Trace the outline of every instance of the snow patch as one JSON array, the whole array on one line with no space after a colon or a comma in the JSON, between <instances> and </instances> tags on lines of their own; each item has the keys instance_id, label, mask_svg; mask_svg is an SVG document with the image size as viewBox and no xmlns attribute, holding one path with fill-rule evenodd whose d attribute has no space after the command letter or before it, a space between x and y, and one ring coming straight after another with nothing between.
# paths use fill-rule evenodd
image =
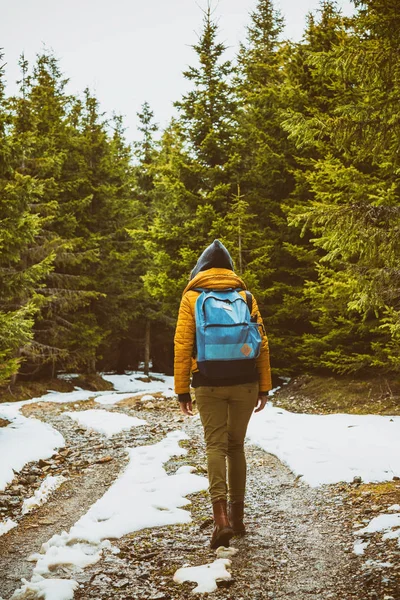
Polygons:
<instances>
[{"instance_id":1,"label":"snow patch","mask_svg":"<svg viewBox=\"0 0 400 600\"><path fill-rule=\"evenodd\" d=\"M11 404L0 405L0 416L5 418L11 422L9 426L1 428L0 433L1 454L0 469L0 490L3 490L14 478L15 473L21 470L27 463L51 457L57 449L65 446L65 442L63 436L49 425L39 420L32 418L26 418L19 414L19 407Z\"/></svg>"},{"instance_id":2,"label":"snow patch","mask_svg":"<svg viewBox=\"0 0 400 600\"><path fill-rule=\"evenodd\" d=\"M147 392L162 392L160 393L170 392L174 387L174 380L173 376L167 376L163 374L156 373L152 373L149 375L157 380L143 381L139 379L147 379L143 372L135 371L123 375L102 373L102 376L104 380L111 382L117 392L130 392L134 393Z\"/></svg>"},{"instance_id":3,"label":"snow patch","mask_svg":"<svg viewBox=\"0 0 400 600\"><path fill-rule=\"evenodd\" d=\"M368 541L364 542L363 540L356 540L354 544L353 550L354 554L355 554L359 556L364 555L365 549L369 546L370 542Z\"/></svg>"},{"instance_id":4,"label":"snow patch","mask_svg":"<svg viewBox=\"0 0 400 600\"><path fill-rule=\"evenodd\" d=\"M155 401L155 397L149 394L145 394L145 395L141 397L141 402Z\"/></svg>"},{"instance_id":5,"label":"snow patch","mask_svg":"<svg viewBox=\"0 0 400 600\"><path fill-rule=\"evenodd\" d=\"M184 466L179 467L175 474L178 475L195 472L197 470L196 467L188 465L184 465Z\"/></svg>"},{"instance_id":6,"label":"snow patch","mask_svg":"<svg viewBox=\"0 0 400 600\"><path fill-rule=\"evenodd\" d=\"M231 579L231 574L226 568L231 566L231 560L224 558L218 558L213 563L201 565L196 567L182 567L175 572L173 579L175 583L183 583L187 581L197 583L197 587L193 589L192 593L210 593L217 590L217 580L227 580Z\"/></svg>"},{"instance_id":7,"label":"snow patch","mask_svg":"<svg viewBox=\"0 0 400 600\"><path fill-rule=\"evenodd\" d=\"M22 508L22 513L23 515L28 513L34 508L44 504L48 499L52 492L53 492L60 487L60 485L67 479L63 476L56 476L48 475L43 481L32 497L25 499Z\"/></svg>"},{"instance_id":8,"label":"snow patch","mask_svg":"<svg viewBox=\"0 0 400 600\"><path fill-rule=\"evenodd\" d=\"M176 397L176 395L173 389L163 390L162 394L165 399L172 399Z\"/></svg>"},{"instance_id":9,"label":"snow patch","mask_svg":"<svg viewBox=\"0 0 400 600\"><path fill-rule=\"evenodd\" d=\"M390 568L394 566L393 563L376 561L369 559L362 566L363 569L371 568Z\"/></svg>"},{"instance_id":10,"label":"snow patch","mask_svg":"<svg viewBox=\"0 0 400 600\"><path fill-rule=\"evenodd\" d=\"M94 398L95 402L102 405L113 405L118 403L125 399L130 398L131 398L135 395L131 393L123 393L113 392L115 393L107 394Z\"/></svg>"},{"instance_id":11,"label":"snow patch","mask_svg":"<svg viewBox=\"0 0 400 600\"><path fill-rule=\"evenodd\" d=\"M78 583L72 580L54 579L45 579L36 575L35 581L29 582L23 579L24 585L12 595L11 600L73 600L74 592L78 587Z\"/></svg>"},{"instance_id":12,"label":"snow patch","mask_svg":"<svg viewBox=\"0 0 400 600\"><path fill-rule=\"evenodd\" d=\"M357 531L357 535L367 534L370 533L385 532L382 538L383 540L394 539L398 539L398 544L400 547L400 513L392 513L390 514L381 514L371 520L369 524L364 528Z\"/></svg>"},{"instance_id":13,"label":"snow patch","mask_svg":"<svg viewBox=\"0 0 400 600\"><path fill-rule=\"evenodd\" d=\"M234 556L238 553L238 549L237 549L233 547L228 547L220 546L216 551L217 558L229 558Z\"/></svg>"},{"instance_id":14,"label":"snow patch","mask_svg":"<svg viewBox=\"0 0 400 600\"><path fill-rule=\"evenodd\" d=\"M108 437L137 426L146 425L147 423L145 420L129 416L122 413L113 413L106 410L97 409L76 412L69 412L63 413L77 422L82 426L90 430L94 430Z\"/></svg>"},{"instance_id":15,"label":"snow patch","mask_svg":"<svg viewBox=\"0 0 400 600\"><path fill-rule=\"evenodd\" d=\"M188 452L179 446L179 441L189 438L183 431L170 432L163 440L156 444L127 449L130 459L129 464L120 476L106 492L77 522L69 531L54 536L42 546L41 552L31 556L29 560L36 561L32 583L36 576L49 575L51 571L61 565L70 569L82 569L98 561L105 549L117 552L111 545L109 540L118 538L141 529L190 522L191 518L190 513L180 508L191 503L185 495L208 489L208 480L181 468L173 475L168 475L163 466L171 457L184 455Z\"/></svg>"},{"instance_id":16,"label":"snow patch","mask_svg":"<svg viewBox=\"0 0 400 600\"><path fill-rule=\"evenodd\" d=\"M279 391L281 388L281 386L278 386L274 388L269 391L267 395L273 397L277 391Z\"/></svg>"},{"instance_id":17,"label":"snow patch","mask_svg":"<svg viewBox=\"0 0 400 600\"><path fill-rule=\"evenodd\" d=\"M58 392L53 390L49 390L47 394L24 402L25 404L30 403L46 402L59 403L70 403L84 401L88 400L94 396L103 395L105 392L97 392L85 390L77 386L74 391L70 392Z\"/></svg>"},{"instance_id":18,"label":"snow patch","mask_svg":"<svg viewBox=\"0 0 400 600\"><path fill-rule=\"evenodd\" d=\"M7 533L12 529L17 526L17 523L9 518L7 518L7 519L1 522L0 523L0 536L1 536Z\"/></svg>"},{"instance_id":19,"label":"snow patch","mask_svg":"<svg viewBox=\"0 0 400 600\"><path fill-rule=\"evenodd\" d=\"M62 565L68 568L81 570L100 561L104 548L111 546L109 541L108 544L102 543L95 545L77 542L68 547L69 540L68 535L65 531L63 534L54 536L46 543L42 545L42 549L46 552L43 554L34 554L29 557L30 561L38 560L33 574L42 576L47 574L58 566Z\"/></svg>"},{"instance_id":20,"label":"snow patch","mask_svg":"<svg viewBox=\"0 0 400 600\"><path fill-rule=\"evenodd\" d=\"M100 404L113 404L127 397L144 392L160 392L166 395L173 393L173 377L155 373L151 376L158 377L156 381L143 382L138 379L146 376L141 372L133 372L123 375L103 375L104 379L113 383L117 392L125 392L126 394L104 392L95 392L76 387L74 391L65 393L50 390L44 395L27 400L13 403L5 403L0 405L0 416L11 422L9 426L1 428L0 435L1 454L0 471L0 492L13 480L15 472L20 471L28 462L50 458L56 449L66 446L63 436L51 426L33 418L28 419L22 416L19 411L24 406L36 403L47 402L66 404L89 400L93 398ZM76 374L62 374L61 379L74 379ZM135 426L140 424L137 422L129 426Z\"/></svg>"},{"instance_id":21,"label":"snow patch","mask_svg":"<svg viewBox=\"0 0 400 600\"><path fill-rule=\"evenodd\" d=\"M395 475L400 476L400 461L396 460L400 453L400 416L393 416L337 414L321 415L292 413L268 403L263 411L253 415L248 428L248 439L254 444L275 455L286 464L297 475L302 475L302 480L314 487L325 484L331 484L343 481L352 482L355 476L360 476L364 482L376 482L389 480Z\"/></svg>"}]
</instances>

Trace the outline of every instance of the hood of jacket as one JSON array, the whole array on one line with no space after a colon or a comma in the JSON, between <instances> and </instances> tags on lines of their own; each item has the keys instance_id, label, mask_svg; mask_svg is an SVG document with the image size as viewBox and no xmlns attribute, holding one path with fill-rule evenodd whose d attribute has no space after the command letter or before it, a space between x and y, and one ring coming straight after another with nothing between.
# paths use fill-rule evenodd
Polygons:
<instances>
[{"instance_id":1,"label":"hood of jacket","mask_svg":"<svg viewBox=\"0 0 400 600\"><path fill-rule=\"evenodd\" d=\"M225 269L233 271L234 270L232 258L224 245L217 239L216 239L203 251L190 275L191 281L200 272L214 268Z\"/></svg>"},{"instance_id":2,"label":"hood of jacket","mask_svg":"<svg viewBox=\"0 0 400 600\"><path fill-rule=\"evenodd\" d=\"M239 288L246 290L246 286L243 280L230 269L218 268L212 268L199 272L189 283L184 290L183 294L195 288L203 288L217 290L221 290L231 288Z\"/></svg>"}]
</instances>

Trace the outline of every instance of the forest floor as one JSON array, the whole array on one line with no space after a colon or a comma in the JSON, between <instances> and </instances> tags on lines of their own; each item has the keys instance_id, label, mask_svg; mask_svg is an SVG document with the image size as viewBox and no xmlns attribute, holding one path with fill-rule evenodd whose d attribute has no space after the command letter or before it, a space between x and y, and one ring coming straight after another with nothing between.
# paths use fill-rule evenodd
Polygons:
<instances>
[{"instance_id":1,"label":"forest floor","mask_svg":"<svg viewBox=\"0 0 400 600\"><path fill-rule=\"evenodd\" d=\"M181 466L192 465L196 470L188 485L202 489L206 467L201 425L197 417L188 419L182 416L174 399L149 387L149 391L129 396L129 390L118 403L97 403L92 397L63 403L63 394L57 394L57 401L39 399L20 407L21 416L40 420L62 434L66 446L44 460L28 462L0 494L0 523L13 522L15 526L0 537L0 595L2 599L95 600L182 600L192 598L193 582L175 583L173 577L178 568L214 563L216 553L210 550L211 514L207 492L181 493L192 502L187 508L192 520L179 523L180 508L175 524L152 524L142 528L131 527L131 532L120 536L109 535L113 545L101 547L99 559L79 566L79 558L61 558L42 545L63 531L67 532L115 485L128 465L127 448L141 448L160 443L178 429L187 436L179 443L187 454L164 456L165 478L173 478ZM247 535L230 541L239 552L231 558L230 579L217 582L218 587L208 597L227 600L285 599L304 600L400 600L400 479L397 475L379 483L363 483L362 479L311 486L273 454L250 442L247 449L249 475L246 515ZM331 381L323 388L322 380L299 377L274 394L273 405L294 413L314 414L343 412L361 414L370 413L374 395L377 400L378 387L370 393L350 387L348 396ZM88 427L66 415L99 409L115 414L144 419L148 423L106 436L94 427ZM45 502L22 515L23 500L34 495L48 475L65 479ZM400 414L395 391L381 386L381 414ZM399 518L396 527L368 531L368 525L375 517L390 515L392 525L397 513ZM72 535L64 547L61 542L52 549L81 551ZM48 565L32 579L33 569L41 562L38 554L41 548ZM146 514L147 506L132 501L131 511ZM74 591L64 589L63 581L78 583ZM162 498L159 502L161 517L171 509L162 506ZM133 516L125 513L119 526L124 533L124 521ZM155 457L145 456L142 462L150 464ZM4 429L10 427L7 417L3 421ZM45 587L52 580L58 587ZM168 496L168 481L163 493Z\"/></svg>"}]
</instances>

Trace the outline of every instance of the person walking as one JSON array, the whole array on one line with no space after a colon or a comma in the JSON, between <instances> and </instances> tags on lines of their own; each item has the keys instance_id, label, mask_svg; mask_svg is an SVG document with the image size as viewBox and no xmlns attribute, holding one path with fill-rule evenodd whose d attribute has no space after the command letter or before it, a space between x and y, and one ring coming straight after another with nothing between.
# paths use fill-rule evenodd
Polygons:
<instances>
[{"instance_id":1,"label":"person walking","mask_svg":"<svg viewBox=\"0 0 400 600\"><path fill-rule=\"evenodd\" d=\"M203 427L206 447L210 495L213 509L214 527L210 544L212 548L229 545L229 540L235 535L242 535L246 532L243 520L246 477L246 463L244 451L244 442L248 424L252 413L261 411L266 406L268 390L272 389L268 342L263 323L255 298L248 292L244 281L235 273L232 259L227 249L219 240L215 240L202 253L191 274L189 283L184 290L180 306L174 340L174 383L181 410L186 415L193 415L190 385L194 388L196 402Z\"/></svg>"}]
</instances>

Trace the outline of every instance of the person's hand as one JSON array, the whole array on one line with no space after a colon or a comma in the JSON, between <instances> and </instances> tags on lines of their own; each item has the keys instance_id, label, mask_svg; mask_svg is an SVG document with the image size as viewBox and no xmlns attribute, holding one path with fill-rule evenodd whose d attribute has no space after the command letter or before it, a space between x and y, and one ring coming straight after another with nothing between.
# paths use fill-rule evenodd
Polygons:
<instances>
[{"instance_id":1,"label":"person's hand","mask_svg":"<svg viewBox=\"0 0 400 600\"><path fill-rule=\"evenodd\" d=\"M181 412L187 416L193 416L192 407L192 402L191 400L187 402L180 402L180 406Z\"/></svg>"},{"instance_id":2,"label":"person's hand","mask_svg":"<svg viewBox=\"0 0 400 600\"><path fill-rule=\"evenodd\" d=\"M192 402L191 398L190 393L186 393L184 394L178 395L178 398L181 412L187 416L193 416L192 407Z\"/></svg>"},{"instance_id":3,"label":"person's hand","mask_svg":"<svg viewBox=\"0 0 400 600\"><path fill-rule=\"evenodd\" d=\"M254 412L257 413L264 409L268 401L268 395L266 394L260 394L258 397L256 408Z\"/></svg>"}]
</instances>

